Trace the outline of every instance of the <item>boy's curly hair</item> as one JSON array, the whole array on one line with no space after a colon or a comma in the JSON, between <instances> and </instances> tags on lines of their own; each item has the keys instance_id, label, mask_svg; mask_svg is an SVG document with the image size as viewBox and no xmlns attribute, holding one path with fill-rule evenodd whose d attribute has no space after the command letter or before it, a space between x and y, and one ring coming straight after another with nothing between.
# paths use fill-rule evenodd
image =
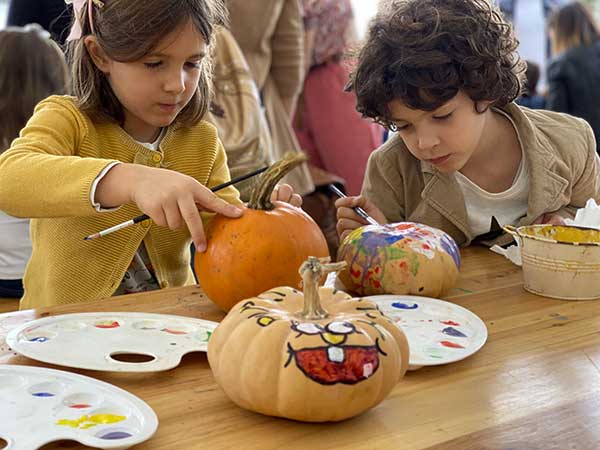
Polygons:
<instances>
[{"instance_id":1,"label":"boy's curly hair","mask_svg":"<svg viewBox=\"0 0 600 450\"><path fill-rule=\"evenodd\" d=\"M521 92L522 79L525 65L516 52L518 44L510 26L488 0L387 0L381 4L378 13L370 24L366 42L359 51L355 69L351 75L347 90L354 90L357 97L357 110L366 117L370 117L387 127L391 126L388 103L396 98L410 108L431 111L441 106L462 90L474 101L488 100L499 106L503 106L515 99Z\"/></svg>"}]
</instances>

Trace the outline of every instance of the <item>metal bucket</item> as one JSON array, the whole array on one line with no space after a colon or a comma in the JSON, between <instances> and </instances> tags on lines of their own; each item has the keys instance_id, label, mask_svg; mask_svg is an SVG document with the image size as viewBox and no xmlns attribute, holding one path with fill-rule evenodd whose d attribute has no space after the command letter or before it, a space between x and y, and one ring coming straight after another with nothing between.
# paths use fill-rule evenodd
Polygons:
<instances>
[{"instance_id":1,"label":"metal bucket","mask_svg":"<svg viewBox=\"0 0 600 450\"><path fill-rule=\"evenodd\" d=\"M519 240L521 250L524 287L527 291L543 296L569 300L588 300L600 298L600 231L596 230L570 226L558 226L542 224L521 227L505 226L505 230Z\"/></svg>"}]
</instances>

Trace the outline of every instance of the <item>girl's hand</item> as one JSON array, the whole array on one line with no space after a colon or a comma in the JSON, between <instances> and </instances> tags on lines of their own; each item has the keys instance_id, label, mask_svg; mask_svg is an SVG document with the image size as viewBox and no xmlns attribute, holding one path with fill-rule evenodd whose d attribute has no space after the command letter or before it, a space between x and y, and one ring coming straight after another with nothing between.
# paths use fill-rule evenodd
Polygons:
<instances>
[{"instance_id":1,"label":"girl's hand","mask_svg":"<svg viewBox=\"0 0 600 450\"><path fill-rule=\"evenodd\" d=\"M357 214L352 208L355 207L360 207L369 215L380 224L387 224L387 219L379 208L364 196L359 196L355 197L339 198L335 203L337 210L337 224L336 228L341 242L352 231L357 228L369 223Z\"/></svg>"},{"instance_id":2,"label":"girl's hand","mask_svg":"<svg viewBox=\"0 0 600 450\"><path fill-rule=\"evenodd\" d=\"M283 184L281 185L277 185L273 191L270 198L271 202L277 201L281 201L286 202L296 207L301 207L303 202L302 197L298 194L296 194L291 186L287 184Z\"/></svg>"},{"instance_id":3,"label":"girl's hand","mask_svg":"<svg viewBox=\"0 0 600 450\"><path fill-rule=\"evenodd\" d=\"M534 224L540 224L561 225L565 225L565 221L563 217L555 213L545 213L536 219L533 223Z\"/></svg>"},{"instance_id":4,"label":"girl's hand","mask_svg":"<svg viewBox=\"0 0 600 450\"><path fill-rule=\"evenodd\" d=\"M218 197L206 187L193 178L175 171L132 164L118 164L109 170L105 177L101 179L96 191L96 201L105 207L115 206L131 202L135 202L141 211L148 215L158 226L166 226L173 230L181 228L185 224L189 231L197 250L201 252L206 249L206 239L202 221L199 210L219 213L228 217L235 218L242 215L241 209L224 201Z\"/></svg>"}]
</instances>

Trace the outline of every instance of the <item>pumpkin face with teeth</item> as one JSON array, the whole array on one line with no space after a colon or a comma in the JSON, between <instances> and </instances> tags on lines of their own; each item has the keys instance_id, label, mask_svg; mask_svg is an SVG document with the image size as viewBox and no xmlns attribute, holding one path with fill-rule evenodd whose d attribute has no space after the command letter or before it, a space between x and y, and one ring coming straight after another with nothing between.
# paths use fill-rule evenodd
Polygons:
<instances>
[{"instance_id":1,"label":"pumpkin face with teeth","mask_svg":"<svg viewBox=\"0 0 600 450\"><path fill-rule=\"evenodd\" d=\"M380 312L374 304L365 299L353 298L342 292L326 288L317 289L317 281L323 274L323 267L316 259L311 262L318 267L309 274L312 278L304 276L304 293L288 287L274 289L240 303L233 308L213 333L208 348L208 359L217 381L231 399L241 407L265 414L312 422L337 421L354 416L374 406L384 399L404 374L408 365L408 344L402 331Z\"/></svg>"}]
</instances>

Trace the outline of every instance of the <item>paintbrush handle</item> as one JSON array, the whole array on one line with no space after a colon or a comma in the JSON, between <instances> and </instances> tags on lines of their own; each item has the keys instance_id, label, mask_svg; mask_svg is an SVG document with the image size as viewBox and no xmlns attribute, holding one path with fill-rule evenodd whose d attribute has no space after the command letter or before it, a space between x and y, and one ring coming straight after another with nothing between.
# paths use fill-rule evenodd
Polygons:
<instances>
[{"instance_id":1,"label":"paintbrush handle","mask_svg":"<svg viewBox=\"0 0 600 450\"><path fill-rule=\"evenodd\" d=\"M85 237L84 240L89 241L128 227L140 222L150 219L149 215L143 214L134 218L109 228ZM254 171L213 187L210 191L215 192L255 176L267 170L269 166L266 166Z\"/></svg>"},{"instance_id":2,"label":"paintbrush handle","mask_svg":"<svg viewBox=\"0 0 600 450\"><path fill-rule=\"evenodd\" d=\"M379 225L379 223L374 219L365 211L360 207L353 207L352 209L362 218L366 220L369 224L374 225ZM341 198L348 198L340 189L338 189L335 185L331 184L327 187L335 194Z\"/></svg>"}]
</instances>

